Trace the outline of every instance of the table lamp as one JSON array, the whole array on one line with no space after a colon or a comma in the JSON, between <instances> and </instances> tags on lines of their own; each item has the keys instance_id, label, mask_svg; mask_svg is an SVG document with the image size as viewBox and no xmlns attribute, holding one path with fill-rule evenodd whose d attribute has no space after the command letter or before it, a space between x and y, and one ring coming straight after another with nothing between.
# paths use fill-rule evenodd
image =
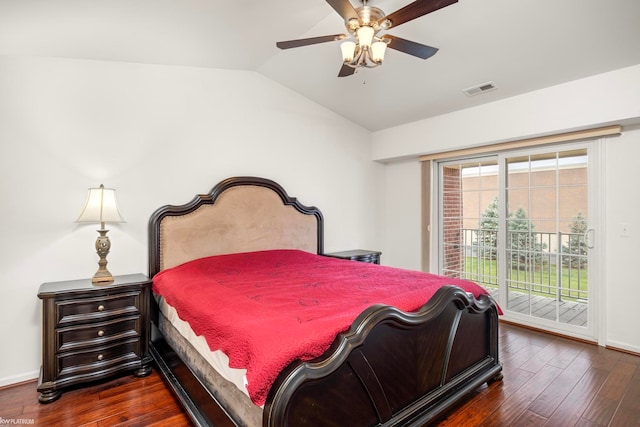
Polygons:
<instances>
[{"instance_id":1,"label":"table lamp","mask_svg":"<svg viewBox=\"0 0 640 427\"><path fill-rule=\"evenodd\" d=\"M75 223L99 223L100 227L95 245L97 253L100 259L98 263L99 267L92 279L92 283L97 284L105 284L113 282L114 280L111 274L107 269L107 258L111 245L109 238L106 234L109 230L105 229L105 223L116 223L125 222L122 218L117 207L114 189L106 188L101 184L99 188L89 188L89 193L84 207Z\"/></svg>"}]
</instances>

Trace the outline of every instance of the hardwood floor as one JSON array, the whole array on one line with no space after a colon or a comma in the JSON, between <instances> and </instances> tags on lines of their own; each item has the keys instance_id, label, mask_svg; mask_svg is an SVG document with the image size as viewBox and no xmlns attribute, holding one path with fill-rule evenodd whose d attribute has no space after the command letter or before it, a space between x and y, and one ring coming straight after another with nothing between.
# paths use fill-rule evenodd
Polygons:
<instances>
[{"instance_id":1,"label":"hardwood floor","mask_svg":"<svg viewBox=\"0 0 640 427\"><path fill-rule=\"evenodd\" d=\"M500 382L484 385L470 395L466 401L440 422L439 426L559 426L640 426L640 357L507 324L500 323L500 357L503 364L504 379Z\"/></svg>"},{"instance_id":2,"label":"hardwood floor","mask_svg":"<svg viewBox=\"0 0 640 427\"><path fill-rule=\"evenodd\" d=\"M437 426L577 426L581 427L604 426L640 426L640 357L611 350L506 324L500 324L500 355L504 368L504 380L480 387L456 408L439 420ZM0 389L0 424L21 424L44 426L188 426L190 422L155 370L150 376L143 378L128 376L85 388L65 392L58 401L46 405L38 404L35 381Z\"/></svg>"},{"instance_id":3,"label":"hardwood floor","mask_svg":"<svg viewBox=\"0 0 640 427\"><path fill-rule=\"evenodd\" d=\"M171 392L165 385L155 368L151 375L141 378L130 375L84 388L64 392L57 401L47 404L39 404L36 389L36 381L25 383L0 390L0 425L20 424L24 425L74 427L148 426L160 427L167 426L190 426L190 421Z\"/></svg>"}]
</instances>

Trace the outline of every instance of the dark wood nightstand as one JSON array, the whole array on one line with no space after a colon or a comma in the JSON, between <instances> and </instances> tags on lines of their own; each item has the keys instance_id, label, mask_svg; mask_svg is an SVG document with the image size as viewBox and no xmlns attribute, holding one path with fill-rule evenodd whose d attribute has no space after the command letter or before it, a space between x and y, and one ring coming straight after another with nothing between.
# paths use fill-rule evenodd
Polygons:
<instances>
[{"instance_id":1,"label":"dark wood nightstand","mask_svg":"<svg viewBox=\"0 0 640 427\"><path fill-rule=\"evenodd\" d=\"M43 304L43 362L37 389L40 393L39 399L40 403L49 403L59 398L63 388L105 378L131 370L139 377L150 374L152 360L149 354L149 304L151 281L143 274L114 276L114 282L109 284L93 285L90 279L45 283L41 285L38 294Z\"/></svg>"},{"instance_id":2,"label":"dark wood nightstand","mask_svg":"<svg viewBox=\"0 0 640 427\"><path fill-rule=\"evenodd\" d=\"M355 250L337 252L323 254L326 256L357 261L366 262L376 264L380 264L380 260L381 252L368 250L357 249Z\"/></svg>"}]
</instances>

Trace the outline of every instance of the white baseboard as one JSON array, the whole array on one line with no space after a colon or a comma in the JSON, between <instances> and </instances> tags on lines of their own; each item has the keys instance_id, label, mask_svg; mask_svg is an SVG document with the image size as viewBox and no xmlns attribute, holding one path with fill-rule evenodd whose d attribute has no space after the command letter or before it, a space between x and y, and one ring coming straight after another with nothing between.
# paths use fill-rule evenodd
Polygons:
<instances>
[{"instance_id":1,"label":"white baseboard","mask_svg":"<svg viewBox=\"0 0 640 427\"><path fill-rule=\"evenodd\" d=\"M34 371L32 372L25 373L18 375L4 378L0 378L0 387L8 386L11 385L31 380L39 378L39 371Z\"/></svg>"},{"instance_id":2,"label":"white baseboard","mask_svg":"<svg viewBox=\"0 0 640 427\"><path fill-rule=\"evenodd\" d=\"M611 340L607 340L606 345L608 347L615 349L623 350L631 352L640 355L640 347L631 345L624 343Z\"/></svg>"}]
</instances>

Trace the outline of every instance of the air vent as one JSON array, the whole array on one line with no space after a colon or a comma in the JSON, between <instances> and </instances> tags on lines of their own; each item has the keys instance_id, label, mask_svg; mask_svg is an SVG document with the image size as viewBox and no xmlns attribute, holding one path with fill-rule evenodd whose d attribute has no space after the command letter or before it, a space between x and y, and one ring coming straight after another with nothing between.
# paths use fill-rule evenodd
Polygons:
<instances>
[{"instance_id":1,"label":"air vent","mask_svg":"<svg viewBox=\"0 0 640 427\"><path fill-rule=\"evenodd\" d=\"M473 96L490 91L494 90L498 87L492 82L487 82L481 84L464 89L463 92L469 96Z\"/></svg>"}]
</instances>

